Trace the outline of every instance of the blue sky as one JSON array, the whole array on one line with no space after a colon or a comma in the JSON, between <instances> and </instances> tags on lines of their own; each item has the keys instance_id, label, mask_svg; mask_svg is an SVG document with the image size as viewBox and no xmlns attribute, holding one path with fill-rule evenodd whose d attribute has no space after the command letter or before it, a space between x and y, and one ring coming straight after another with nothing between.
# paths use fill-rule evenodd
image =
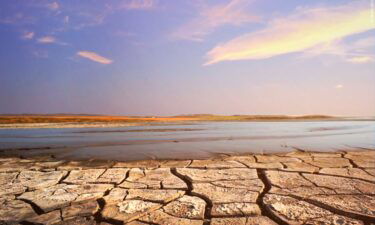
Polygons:
<instances>
[{"instance_id":1,"label":"blue sky","mask_svg":"<svg viewBox=\"0 0 375 225\"><path fill-rule=\"evenodd\" d=\"M238 114L318 114L368 116L375 116L375 33L374 4L372 0L335 0L329 1L307 0L208 0L178 1L160 0L84 0L80 1L4 0L0 4L0 113L93 113L135 115L170 115L192 113Z\"/></svg>"}]
</instances>

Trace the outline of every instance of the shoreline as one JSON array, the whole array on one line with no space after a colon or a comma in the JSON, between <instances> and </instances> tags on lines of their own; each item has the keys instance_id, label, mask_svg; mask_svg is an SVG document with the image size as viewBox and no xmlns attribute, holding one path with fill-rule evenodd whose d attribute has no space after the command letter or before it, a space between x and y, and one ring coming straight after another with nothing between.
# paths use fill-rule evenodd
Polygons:
<instances>
[{"instance_id":1,"label":"shoreline","mask_svg":"<svg viewBox=\"0 0 375 225\"><path fill-rule=\"evenodd\" d=\"M375 219L375 150L353 149L353 151L327 152L316 152L296 151L287 153L265 154L221 155L214 158L201 160L147 160L123 162L93 160L79 161L60 160L49 157L29 158L0 158L0 221L8 223L77 224L98 224L102 225L113 224L240 224L292 224L316 223L325 224L368 224Z\"/></svg>"},{"instance_id":2,"label":"shoreline","mask_svg":"<svg viewBox=\"0 0 375 225\"><path fill-rule=\"evenodd\" d=\"M275 123L282 122L346 122L351 121L362 122L375 121L375 119L371 118L367 119L342 119L339 118L335 119L286 119L274 120L270 119L238 120L196 120L174 121L164 121L158 122L159 121L138 122L118 122L114 123L102 122L86 122L82 123L80 122L74 123L75 122L42 123L0 123L0 130L15 129L56 129L79 128L121 128L143 126L149 126L188 125L193 125L203 123L226 122L251 122L255 123L260 122L271 122Z\"/></svg>"}]
</instances>

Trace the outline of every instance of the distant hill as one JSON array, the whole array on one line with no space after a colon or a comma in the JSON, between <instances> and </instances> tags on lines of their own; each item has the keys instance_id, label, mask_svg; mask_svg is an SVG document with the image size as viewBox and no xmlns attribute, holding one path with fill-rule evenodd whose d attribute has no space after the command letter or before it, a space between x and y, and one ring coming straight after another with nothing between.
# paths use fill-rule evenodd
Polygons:
<instances>
[{"instance_id":1,"label":"distant hill","mask_svg":"<svg viewBox=\"0 0 375 225\"><path fill-rule=\"evenodd\" d=\"M307 119L305 120L311 119L309 120L316 119L334 119L339 117L330 116L326 115L308 115L298 116L276 115L228 115L230 116L225 115L203 114L188 114L186 115L179 115L174 117L177 118L193 118L207 120L293 120L300 119L300 120Z\"/></svg>"}]
</instances>

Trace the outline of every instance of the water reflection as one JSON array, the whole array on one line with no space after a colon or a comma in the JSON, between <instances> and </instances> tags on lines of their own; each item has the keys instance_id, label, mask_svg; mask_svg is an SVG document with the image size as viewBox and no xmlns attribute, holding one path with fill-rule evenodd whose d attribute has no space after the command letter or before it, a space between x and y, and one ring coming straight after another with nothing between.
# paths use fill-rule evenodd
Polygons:
<instances>
[{"instance_id":1,"label":"water reflection","mask_svg":"<svg viewBox=\"0 0 375 225\"><path fill-rule=\"evenodd\" d=\"M103 159L130 160L152 158L204 158L220 153L230 154L234 153L261 152L267 153L272 152L291 151L295 147L310 150L321 151L344 150L354 147L375 148L375 121L325 121L323 122L212 122L178 125L164 125L148 127L96 128L36 129L14 130L0 130L0 149L16 149L23 148L23 154L37 154L44 153L53 154L57 157L80 159L98 158ZM39 150L36 148L45 148Z\"/></svg>"}]
</instances>

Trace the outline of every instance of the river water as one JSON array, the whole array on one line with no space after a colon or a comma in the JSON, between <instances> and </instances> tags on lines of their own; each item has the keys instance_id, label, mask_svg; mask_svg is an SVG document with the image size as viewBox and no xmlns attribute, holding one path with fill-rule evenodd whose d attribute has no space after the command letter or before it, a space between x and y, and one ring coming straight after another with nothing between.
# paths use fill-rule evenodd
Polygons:
<instances>
[{"instance_id":1,"label":"river water","mask_svg":"<svg viewBox=\"0 0 375 225\"><path fill-rule=\"evenodd\" d=\"M144 126L111 128L70 128L48 129L0 129L0 149L19 149L26 154L41 154L46 153L54 155L58 158L81 159L92 159L131 160L148 159L152 158L159 159L189 159L206 158L218 154L267 153L292 151L295 147L309 151L328 151L347 150L355 148L375 148L375 121L316 121L310 122L291 122L201 122L185 124Z\"/></svg>"}]
</instances>

